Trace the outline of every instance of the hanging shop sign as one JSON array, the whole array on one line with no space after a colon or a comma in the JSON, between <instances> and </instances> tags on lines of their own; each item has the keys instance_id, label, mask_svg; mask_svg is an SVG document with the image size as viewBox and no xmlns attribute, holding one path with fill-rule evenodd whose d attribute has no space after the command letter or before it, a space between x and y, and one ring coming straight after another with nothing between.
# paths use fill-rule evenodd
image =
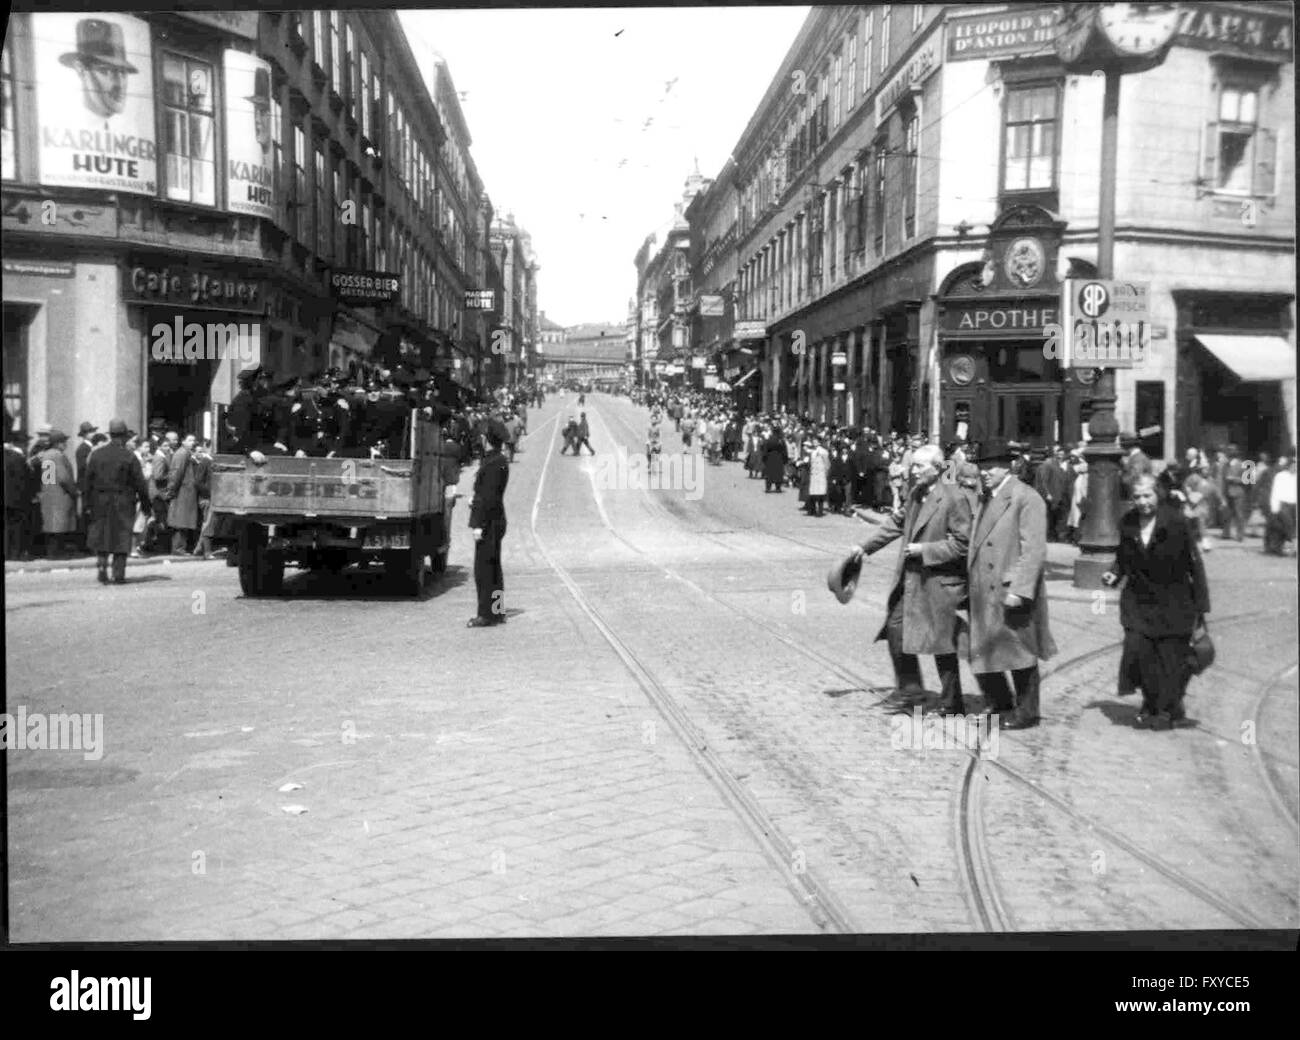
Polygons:
<instances>
[{"instance_id":1,"label":"hanging shop sign","mask_svg":"<svg viewBox=\"0 0 1300 1040\"><path fill-rule=\"evenodd\" d=\"M716 388L718 381L717 375L709 373L704 376L703 381L704 389L708 390Z\"/></svg>"},{"instance_id":2,"label":"hanging shop sign","mask_svg":"<svg viewBox=\"0 0 1300 1040\"><path fill-rule=\"evenodd\" d=\"M701 316L709 317L724 316L724 303L722 295L702 295L699 299L699 312Z\"/></svg>"},{"instance_id":3,"label":"hanging shop sign","mask_svg":"<svg viewBox=\"0 0 1300 1040\"><path fill-rule=\"evenodd\" d=\"M35 13L31 16L39 132L40 184L90 188L145 195L157 195L157 173L153 73L149 24L132 16L113 13L86 17L73 13ZM211 74L196 68L196 78L191 80L191 101L212 103Z\"/></svg>"},{"instance_id":4,"label":"hanging shop sign","mask_svg":"<svg viewBox=\"0 0 1300 1040\"><path fill-rule=\"evenodd\" d=\"M193 306L210 307L264 314L266 305L266 287L264 282L217 271L199 270L189 266L161 267L139 264L128 268L123 283L123 295L128 301L184 307Z\"/></svg>"},{"instance_id":5,"label":"hanging shop sign","mask_svg":"<svg viewBox=\"0 0 1300 1040\"><path fill-rule=\"evenodd\" d=\"M846 384L843 382L837 382L833 384L833 391L838 392L843 392L846 388Z\"/></svg>"},{"instance_id":6,"label":"hanging shop sign","mask_svg":"<svg viewBox=\"0 0 1300 1040\"><path fill-rule=\"evenodd\" d=\"M693 357L691 360L691 365L692 369L704 369L706 364L705 357Z\"/></svg>"},{"instance_id":7,"label":"hanging shop sign","mask_svg":"<svg viewBox=\"0 0 1300 1040\"><path fill-rule=\"evenodd\" d=\"M911 89L924 83L940 66L942 58L941 46L943 27L942 23L937 23L909 61L878 92L875 99L876 125L881 127L885 118L899 102Z\"/></svg>"},{"instance_id":8,"label":"hanging shop sign","mask_svg":"<svg viewBox=\"0 0 1300 1040\"><path fill-rule=\"evenodd\" d=\"M271 91L270 65L266 62L242 51L228 50L224 52L227 161L227 197L230 211L268 219L275 215L274 171L272 154Z\"/></svg>"},{"instance_id":9,"label":"hanging shop sign","mask_svg":"<svg viewBox=\"0 0 1300 1040\"><path fill-rule=\"evenodd\" d=\"M380 302L391 302L396 299L400 292L400 280L397 274L348 270L336 270L331 273L330 280L332 294L338 300L345 303L364 304Z\"/></svg>"},{"instance_id":10,"label":"hanging shop sign","mask_svg":"<svg viewBox=\"0 0 1300 1040\"><path fill-rule=\"evenodd\" d=\"M495 294L493 289L485 289L483 290L466 290L465 295L465 308L475 310L493 310L495 306Z\"/></svg>"},{"instance_id":11,"label":"hanging shop sign","mask_svg":"<svg viewBox=\"0 0 1300 1040\"><path fill-rule=\"evenodd\" d=\"M1063 282L1061 297L1061 321L1057 327L1059 356L1064 367L1095 367L1132 368L1144 361L1150 344L1150 286L1147 282L1089 279L1068 279Z\"/></svg>"},{"instance_id":12,"label":"hanging shop sign","mask_svg":"<svg viewBox=\"0 0 1300 1040\"><path fill-rule=\"evenodd\" d=\"M767 335L767 327L764 321L735 321L733 328L733 334L736 340L753 339L765 339Z\"/></svg>"},{"instance_id":13,"label":"hanging shop sign","mask_svg":"<svg viewBox=\"0 0 1300 1040\"><path fill-rule=\"evenodd\" d=\"M847 366L847 352L833 352L831 359L832 366Z\"/></svg>"}]
</instances>

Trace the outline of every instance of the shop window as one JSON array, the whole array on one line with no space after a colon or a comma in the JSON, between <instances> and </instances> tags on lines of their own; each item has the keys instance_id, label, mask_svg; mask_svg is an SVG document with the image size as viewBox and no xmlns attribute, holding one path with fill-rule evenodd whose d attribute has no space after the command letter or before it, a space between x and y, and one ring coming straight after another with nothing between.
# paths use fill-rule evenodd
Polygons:
<instances>
[{"instance_id":1,"label":"shop window","mask_svg":"<svg viewBox=\"0 0 1300 1040\"><path fill-rule=\"evenodd\" d=\"M989 380L995 383L1011 383L1040 382L1057 379L1055 368L1045 356L1041 343L1023 344L992 344L988 350Z\"/></svg>"},{"instance_id":2,"label":"shop window","mask_svg":"<svg viewBox=\"0 0 1300 1040\"><path fill-rule=\"evenodd\" d=\"M196 61L165 52L162 59L165 175L166 179L166 198L215 206L215 141L214 128L213 69L210 63Z\"/></svg>"},{"instance_id":3,"label":"shop window","mask_svg":"<svg viewBox=\"0 0 1300 1040\"><path fill-rule=\"evenodd\" d=\"M1057 84L1008 87L1004 110L1004 137L1002 191L1050 190L1055 187L1056 154L1058 145L1059 93Z\"/></svg>"},{"instance_id":4,"label":"shop window","mask_svg":"<svg viewBox=\"0 0 1300 1040\"><path fill-rule=\"evenodd\" d=\"M2 53L2 73L0 77L0 148L0 176L5 180L12 180L16 178L16 128L15 83L12 54L6 39Z\"/></svg>"},{"instance_id":5,"label":"shop window","mask_svg":"<svg viewBox=\"0 0 1300 1040\"><path fill-rule=\"evenodd\" d=\"M9 429L25 429L28 419L28 390L27 383L28 361L28 331L33 310L28 308L6 305L3 310L3 393L6 421L11 424Z\"/></svg>"},{"instance_id":6,"label":"shop window","mask_svg":"<svg viewBox=\"0 0 1300 1040\"><path fill-rule=\"evenodd\" d=\"M1224 82L1220 90L1217 120L1208 123L1204 133L1201 186L1217 193L1257 197L1271 197L1277 194L1280 164L1278 160L1276 131L1259 126L1260 91L1257 86Z\"/></svg>"}]
</instances>

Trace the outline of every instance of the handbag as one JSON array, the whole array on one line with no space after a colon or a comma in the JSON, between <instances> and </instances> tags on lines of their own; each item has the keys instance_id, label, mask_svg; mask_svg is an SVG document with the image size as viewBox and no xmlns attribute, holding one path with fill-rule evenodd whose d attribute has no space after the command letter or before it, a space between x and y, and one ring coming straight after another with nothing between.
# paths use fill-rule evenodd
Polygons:
<instances>
[{"instance_id":1,"label":"handbag","mask_svg":"<svg viewBox=\"0 0 1300 1040\"><path fill-rule=\"evenodd\" d=\"M1187 658L1187 664L1191 675L1198 676L1208 669L1213 663L1215 659L1215 648L1209 633L1204 617L1199 618L1190 640Z\"/></svg>"}]
</instances>

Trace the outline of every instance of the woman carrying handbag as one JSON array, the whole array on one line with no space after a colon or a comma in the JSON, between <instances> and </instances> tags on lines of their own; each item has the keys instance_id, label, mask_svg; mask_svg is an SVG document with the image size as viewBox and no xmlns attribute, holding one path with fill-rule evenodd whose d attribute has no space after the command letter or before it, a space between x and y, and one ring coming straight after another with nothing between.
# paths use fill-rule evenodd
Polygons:
<instances>
[{"instance_id":1,"label":"woman carrying handbag","mask_svg":"<svg viewBox=\"0 0 1300 1040\"><path fill-rule=\"evenodd\" d=\"M1189 678L1198 671L1191 664L1198 634L1203 632L1210 604L1205 572L1196 539L1178 504L1159 502L1155 477L1144 475L1135 480L1132 491L1134 506L1122 519L1116 559L1102 581L1111 588L1124 581L1120 602L1121 622L1124 632L1120 685L1126 686L1126 675L1136 679L1142 690L1143 704L1134 722L1140 728L1168 729L1186 716L1182 703ZM1201 643L1203 650L1208 634Z\"/></svg>"}]
</instances>

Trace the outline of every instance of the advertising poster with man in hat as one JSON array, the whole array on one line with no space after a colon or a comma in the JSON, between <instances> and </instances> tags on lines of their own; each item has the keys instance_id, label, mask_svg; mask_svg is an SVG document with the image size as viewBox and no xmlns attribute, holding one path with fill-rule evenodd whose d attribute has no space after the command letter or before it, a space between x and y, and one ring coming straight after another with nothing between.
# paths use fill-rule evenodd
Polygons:
<instances>
[{"instance_id":1,"label":"advertising poster with man in hat","mask_svg":"<svg viewBox=\"0 0 1300 1040\"><path fill-rule=\"evenodd\" d=\"M274 218L274 200L272 145L271 80L269 64L245 52L227 50L224 54L226 92L227 180L229 207L231 211L258 217Z\"/></svg>"},{"instance_id":2,"label":"advertising poster with man in hat","mask_svg":"<svg viewBox=\"0 0 1300 1040\"><path fill-rule=\"evenodd\" d=\"M153 196L158 189L152 64L149 26L137 18L120 14L37 13L32 15L40 134L39 156L41 184L97 188Z\"/></svg>"}]
</instances>

